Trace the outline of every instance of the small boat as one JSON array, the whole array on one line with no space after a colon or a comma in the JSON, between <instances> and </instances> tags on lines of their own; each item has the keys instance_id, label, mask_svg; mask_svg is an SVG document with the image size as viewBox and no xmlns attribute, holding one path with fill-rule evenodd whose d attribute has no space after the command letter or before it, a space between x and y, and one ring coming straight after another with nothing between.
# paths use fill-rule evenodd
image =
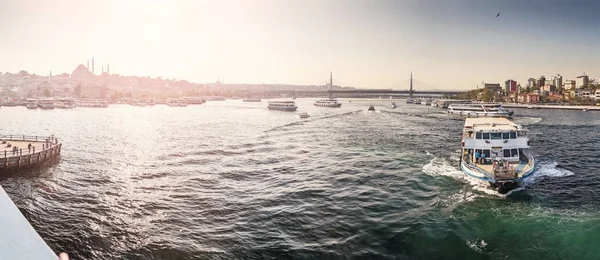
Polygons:
<instances>
[{"instance_id":1,"label":"small boat","mask_svg":"<svg viewBox=\"0 0 600 260\"><path fill-rule=\"evenodd\" d=\"M396 102L392 102L391 106L390 107L391 109L395 109L397 107L395 103Z\"/></svg>"},{"instance_id":2,"label":"small boat","mask_svg":"<svg viewBox=\"0 0 600 260\"><path fill-rule=\"evenodd\" d=\"M369 107L367 111L375 111L375 109L373 105L369 106Z\"/></svg>"},{"instance_id":3,"label":"small boat","mask_svg":"<svg viewBox=\"0 0 600 260\"><path fill-rule=\"evenodd\" d=\"M270 101L267 108L270 110L292 111L296 111L297 107L298 108L295 104L295 101Z\"/></svg>"},{"instance_id":4,"label":"small boat","mask_svg":"<svg viewBox=\"0 0 600 260\"><path fill-rule=\"evenodd\" d=\"M249 98L251 99L244 99L243 102L261 102L261 99L255 99Z\"/></svg>"},{"instance_id":5,"label":"small boat","mask_svg":"<svg viewBox=\"0 0 600 260\"><path fill-rule=\"evenodd\" d=\"M461 144L462 150L460 163L460 167L467 177L486 183L492 188L503 194L519 186L519 182L531 175L535 168L535 163L534 158L529 152L529 145L528 130L527 130L505 118L466 118L463 130L463 135Z\"/></svg>"},{"instance_id":6,"label":"small boat","mask_svg":"<svg viewBox=\"0 0 600 260\"><path fill-rule=\"evenodd\" d=\"M300 114L300 118L307 118L311 116L308 114L308 113L304 112Z\"/></svg>"}]
</instances>

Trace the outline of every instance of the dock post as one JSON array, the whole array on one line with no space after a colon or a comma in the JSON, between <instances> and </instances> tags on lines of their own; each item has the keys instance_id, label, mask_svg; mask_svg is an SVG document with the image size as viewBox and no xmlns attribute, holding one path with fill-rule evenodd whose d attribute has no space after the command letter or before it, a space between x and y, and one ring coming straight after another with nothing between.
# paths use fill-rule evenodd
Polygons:
<instances>
[{"instance_id":1,"label":"dock post","mask_svg":"<svg viewBox=\"0 0 600 260\"><path fill-rule=\"evenodd\" d=\"M22 148L20 148L19 155L20 156L22 156Z\"/></svg>"}]
</instances>

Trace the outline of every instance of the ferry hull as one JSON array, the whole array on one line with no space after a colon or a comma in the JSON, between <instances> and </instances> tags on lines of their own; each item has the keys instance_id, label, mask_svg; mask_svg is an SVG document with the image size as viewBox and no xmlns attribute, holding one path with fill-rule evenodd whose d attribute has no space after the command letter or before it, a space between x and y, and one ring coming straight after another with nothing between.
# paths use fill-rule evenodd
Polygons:
<instances>
[{"instance_id":1,"label":"ferry hull","mask_svg":"<svg viewBox=\"0 0 600 260\"><path fill-rule=\"evenodd\" d=\"M520 186L520 183L528 177L532 175L535 167L533 164L522 172L520 177L512 179L507 179L497 180L492 177L490 173L486 174L483 172L484 170L474 165L465 163L466 162L461 158L460 165L461 171L469 178L477 181L484 184L488 184L492 188L496 190L501 194L505 194L514 189Z\"/></svg>"},{"instance_id":2,"label":"ferry hull","mask_svg":"<svg viewBox=\"0 0 600 260\"><path fill-rule=\"evenodd\" d=\"M341 107L342 104L341 103L329 104L324 104L314 103L315 106L324 107L328 107L337 108Z\"/></svg>"},{"instance_id":3,"label":"ferry hull","mask_svg":"<svg viewBox=\"0 0 600 260\"><path fill-rule=\"evenodd\" d=\"M511 113L504 113L484 112L477 112L459 111L455 111L449 110L448 113L453 114L466 116L481 117L509 117L513 114Z\"/></svg>"},{"instance_id":4,"label":"ferry hull","mask_svg":"<svg viewBox=\"0 0 600 260\"><path fill-rule=\"evenodd\" d=\"M271 110L288 111L295 111L297 110L297 106L289 107L276 107L268 106L268 109Z\"/></svg>"}]
</instances>

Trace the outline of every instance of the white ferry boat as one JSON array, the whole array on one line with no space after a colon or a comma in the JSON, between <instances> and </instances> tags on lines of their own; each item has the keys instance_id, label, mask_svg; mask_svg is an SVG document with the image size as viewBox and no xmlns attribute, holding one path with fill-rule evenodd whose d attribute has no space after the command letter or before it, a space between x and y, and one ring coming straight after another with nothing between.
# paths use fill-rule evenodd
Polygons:
<instances>
[{"instance_id":1,"label":"white ferry boat","mask_svg":"<svg viewBox=\"0 0 600 260\"><path fill-rule=\"evenodd\" d=\"M503 108L501 104L452 104L448 106L448 113L455 114L472 116L479 117L510 117L514 112L507 110Z\"/></svg>"},{"instance_id":2,"label":"white ferry boat","mask_svg":"<svg viewBox=\"0 0 600 260\"><path fill-rule=\"evenodd\" d=\"M243 102L261 102L261 99L255 99L249 98L251 99L244 99Z\"/></svg>"},{"instance_id":3,"label":"white ferry boat","mask_svg":"<svg viewBox=\"0 0 600 260\"><path fill-rule=\"evenodd\" d=\"M342 103L338 102L338 100L332 96L332 74L330 71L330 84L329 97L328 99L318 100L314 103L315 106L326 107L332 107L336 108L341 107Z\"/></svg>"},{"instance_id":4,"label":"white ferry boat","mask_svg":"<svg viewBox=\"0 0 600 260\"><path fill-rule=\"evenodd\" d=\"M29 109L37 109L38 107L38 101L39 100L35 99L30 98L25 101L25 106Z\"/></svg>"},{"instance_id":5,"label":"white ferry boat","mask_svg":"<svg viewBox=\"0 0 600 260\"><path fill-rule=\"evenodd\" d=\"M148 105L148 99L143 98L141 99L135 100L134 103L135 106L141 106L143 107Z\"/></svg>"},{"instance_id":6,"label":"white ferry boat","mask_svg":"<svg viewBox=\"0 0 600 260\"><path fill-rule=\"evenodd\" d=\"M75 100L67 98L60 98L56 100L55 104L56 108L60 108L69 109L74 108L76 107L76 103Z\"/></svg>"},{"instance_id":7,"label":"white ferry boat","mask_svg":"<svg viewBox=\"0 0 600 260\"><path fill-rule=\"evenodd\" d=\"M54 109L55 107L55 100L53 99L39 99L38 102L38 107L42 109Z\"/></svg>"},{"instance_id":8,"label":"white ferry boat","mask_svg":"<svg viewBox=\"0 0 600 260\"><path fill-rule=\"evenodd\" d=\"M84 99L82 100L77 100L76 102L76 106L79 107L108 107L109 103L107 100L101 99Z\"/></svg>"},{"instance_id":9,"label":"white ferry boat","mask_svg":"<svg viewBox=\"0 0 600 260\"><path fill-rule=\"evenodd\" d=\"M189 104L191 105L196 104L204 104L206 102L203 98L195 97L187 97L183 99Z\"/></svg>"},{"instance_id":10,"label":"white ferry boat","mask_svg":"<svg viewBox=\"0 0 600 260\"><path fill-rule=\"evenodd\" d=\"M293 111L294 111L298 108L295 104L295 101L269 101L268 106L267 108L271 110Z\"/></svg>"},{"instance_id":11,"label":"white ferry boat","mask_svg":"<svg viewBox=\"0 0 600 260\"><path fill-rule=\"evenodd\" d=\"M188 105L188 103L185 99L170 98L166 100L166 104L170 106L177 107L184 107Z\"/></svg>"},{"instance_id":12,"label":"white ferry boat","mask_svg":"<svg viewBox=\"0 0 600 260\"><path fill-rule=\"evenodd\" d=\"M148 98L148 105L150 106L154 106L156 104L156 100L154 98L150 98L149 100Z\"/></svg>"},{"instance_id":13,"label":"white ferry boat","mask_svg":"<svg viewBox=\"0 0 600 260\"><path fill-rule=\"evenodd\" d=\"M467 118L463 130L462 147L460 165L461 170L470 178L483 182L489 183L490 187L497 189L500 193L504 194L518 186L519 182L532 174L535 167L534 157L529 152L529 145L528 130L527 130L505 118Z\"/></svg>"}]
</instances>

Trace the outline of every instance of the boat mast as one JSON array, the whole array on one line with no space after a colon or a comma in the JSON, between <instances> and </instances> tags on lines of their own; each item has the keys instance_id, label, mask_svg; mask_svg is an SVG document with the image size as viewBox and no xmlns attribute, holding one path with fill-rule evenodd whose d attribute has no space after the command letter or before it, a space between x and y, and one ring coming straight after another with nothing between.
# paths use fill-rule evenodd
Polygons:
<instances>
[{"instance_id":1,"label":"boat mast","mask_svg":"<svg viewBox=\"0 0 600 260\"><path fill-rule=\"evenodd\" d=\"M413 83L412 76L412 72L411 70L410 81L410 88L409 93L409 97L412 101L413 95Z\"/></svg>"},{"instance_id":2,"label":"boat mast","mask_svg":"<svg viewBox=\"0 0 600 260\"><path fill-rule=\"evenodd\" d=\"M329 95L329 99L332 99L332 85L333 87L332 82L332 73L330 70L330 88Z\"/></svg>"}]
</instances>

